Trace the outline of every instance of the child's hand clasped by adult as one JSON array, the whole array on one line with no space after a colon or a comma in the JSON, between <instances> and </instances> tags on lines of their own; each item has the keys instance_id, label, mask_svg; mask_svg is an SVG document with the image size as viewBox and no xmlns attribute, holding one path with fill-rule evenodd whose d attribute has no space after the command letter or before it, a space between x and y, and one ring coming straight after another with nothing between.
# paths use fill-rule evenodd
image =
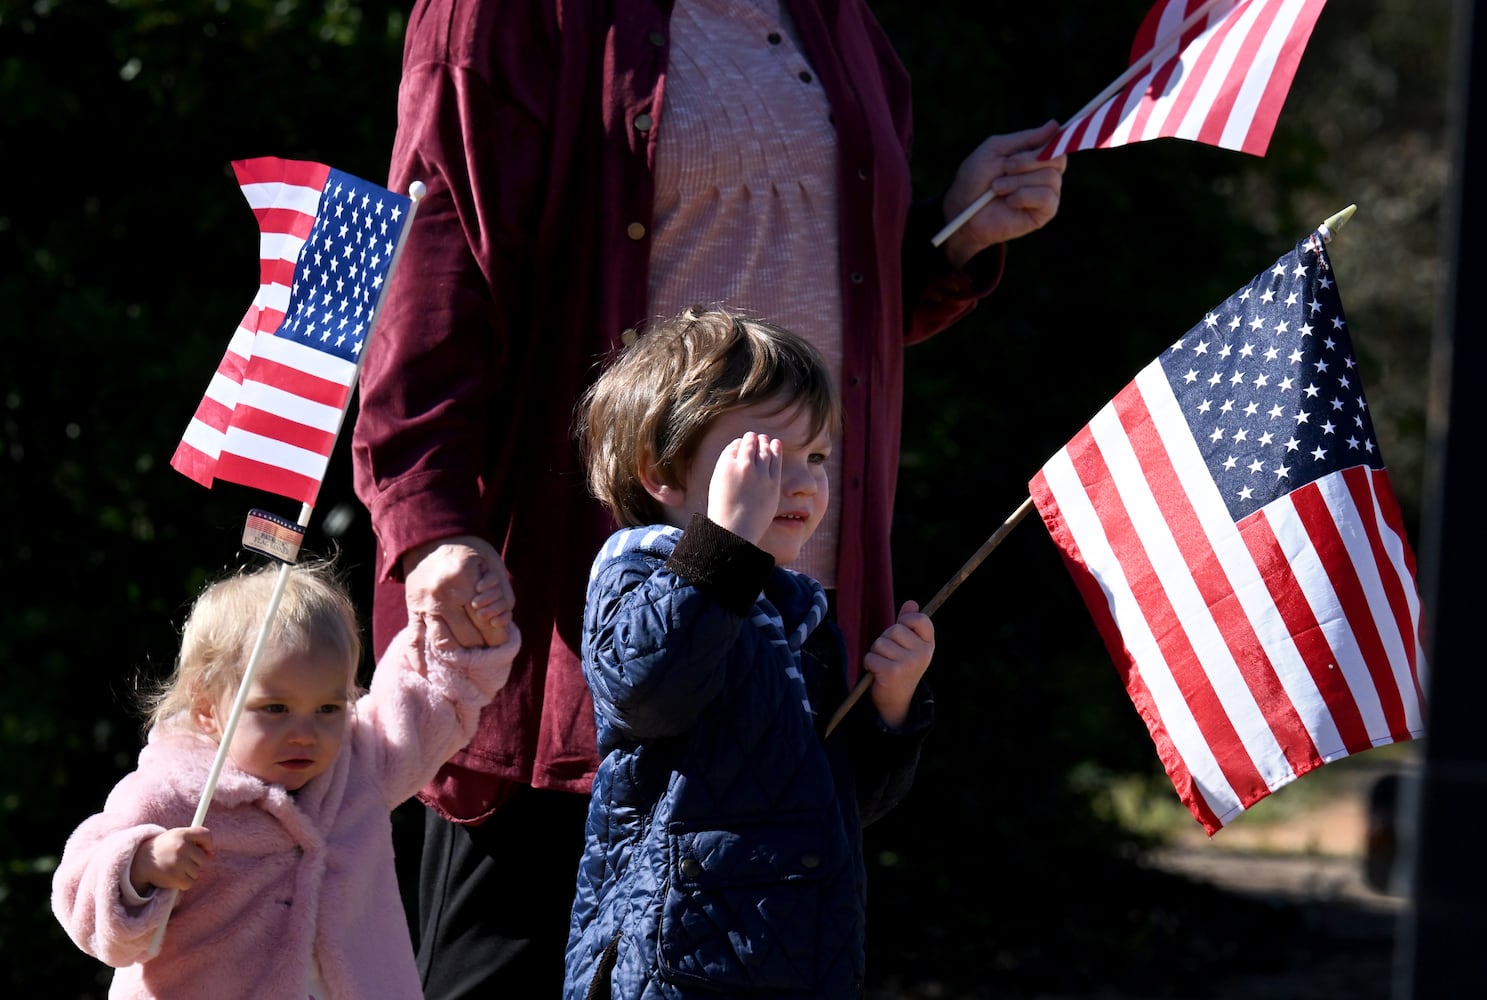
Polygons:
<instances>
[{"instance_id":1,"label":"child's hand clasped by adult","mask_svg":"<svg viewBox=\"0 0 1487 1000\"><path fill-rule=\"evenodd\" d=\"M750 431L726 445L718 458L709 486L707 517L715 523L754 544L758 544L773 521L779 509L782 479L782 445L779 439Z\"/></svg>"},{"instance_id":2,"label":"child's hand clasped by adult","mask_svg":"<svg viewBox=\"0 0 1487 1000\"><path fill-rule=\"evenodd\" d=\"M132 887L142 896L148 895L155 888L181 890L189 890L194 886L203 868L214 857L212 849L212 835L209 828L199 826L170 829L140 843L131 862L129 877Z\"/></svg>"},{"instance_id":3,"label":"child's hand clasped by adult","mask_svg":"<svg viewBox=\"0 0 1487 1000\"><path fill-rule=\"evenodd\" d=\"M504 645L511 625L514 597L504 563L490 542L474 536L458 536L415 550L405 559L407 598L410 609L437 616L445 622L455 641L465 648Z\"/></svg>"},{"instance_id":4,"label":"child's hand clasped by adult","mask_svg":"<svg viewBox=\"0 0 1487 1000\"><path fill-rule=\"evenodd\" d=\"M870 691L874 705L884 722L891 727L897 728L906 721L915 691L932 658L935 646L934 627L930 617L920 612L918 602L908 601L902 605L897 621L876 639L864 659L864 667L874 678Z\"/></svg>"}]
</instances>

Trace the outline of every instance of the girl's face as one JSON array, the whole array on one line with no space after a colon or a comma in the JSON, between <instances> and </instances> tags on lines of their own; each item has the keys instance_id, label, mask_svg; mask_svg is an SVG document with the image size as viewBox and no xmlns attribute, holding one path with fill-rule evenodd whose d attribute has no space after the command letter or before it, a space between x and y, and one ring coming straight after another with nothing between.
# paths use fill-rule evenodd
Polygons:
<instances>
[{"instance_id":1,"label":"girl's face","mask_svg":"<svg viewBox=\"0 0 1487 1000\"><path fill-rule=\"evenodd\" d=\"M229 755L235 766L267 783L279 785L292 793L329 769L336 758L344 738L353 673L343 658L324 650L308 651L269 647L264 649L251 683L230 744ZM217 704L208 707L203 722L209 731L220 735L227 725L238 690L233 689Z\"/></svg>"}]
</instances>

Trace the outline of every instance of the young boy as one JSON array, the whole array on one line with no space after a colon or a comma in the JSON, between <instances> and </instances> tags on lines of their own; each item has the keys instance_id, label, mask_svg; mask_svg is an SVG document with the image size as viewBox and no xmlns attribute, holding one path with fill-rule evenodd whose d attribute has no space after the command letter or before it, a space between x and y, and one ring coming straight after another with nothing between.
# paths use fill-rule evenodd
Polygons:
<instances>
[{"instance_id":1,"label":"young boy","mask_svg":"<svg viewBox=\"0 0 1487 1000\"><path fill-rule=\"evenodd\" d=\"M729 312L692 310L659 325L636 341L598 380L586 398L582 426L591 489L625 527L606 542L591 571L583 634L583 669L594 699L601 764L595 779L567 951L565 997L680 997L761 992L817 997L858 996L864 983L865 870L860 827L896 804L908 790L933 705L921 682L934 650L932 622L911 601L865 657L874 711L859 708L824 742L824 722L848 692L844 647L817 582L785 568L818 524L829 500L824 465L841 412L834 384L817 351L788 331Z\"/></svg>"}]
</instances>

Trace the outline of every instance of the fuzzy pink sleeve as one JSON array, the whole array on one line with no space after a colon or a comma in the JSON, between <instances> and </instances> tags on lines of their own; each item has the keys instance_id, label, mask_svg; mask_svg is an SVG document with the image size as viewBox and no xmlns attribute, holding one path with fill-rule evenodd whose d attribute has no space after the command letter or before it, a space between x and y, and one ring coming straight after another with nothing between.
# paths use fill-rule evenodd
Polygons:
<instances>
[{"instance_id":1,"label":"fuzzy pink sleeve","mask_svg":"<svg viewBox=\"0 0 1487 1000\"><path fill-rule=\"evenodd\" d=\"M146 959L157 925L169 915L163 901L171 894L158 891L141 905L127 905L121 891L137 847L144 841L165 831L163 827L154 824L126 823L107 809L82 823L67 841L53 880L51 904L55 916L80 949L108 965L119 969ZM110 797L111 808L128 781L128 777Z\"/></svg>"},{"instance_id":2,"label":"fuzzy pink sleeve","mask_svg":"<svg viewBox=\"0 0 1487 1000\"><path fill-rule=\"evenodd\" d=\"M392 641L375 671L370 693L357 704L357 739L364 743L363 750L381 759L389 808L406 800L432 779L441 765L473 737L483 708L506 683L521 640L519 631L512 625L506 642L499 647L461 648L439 617L419 613Z\"/></svg>"}]
</instances>

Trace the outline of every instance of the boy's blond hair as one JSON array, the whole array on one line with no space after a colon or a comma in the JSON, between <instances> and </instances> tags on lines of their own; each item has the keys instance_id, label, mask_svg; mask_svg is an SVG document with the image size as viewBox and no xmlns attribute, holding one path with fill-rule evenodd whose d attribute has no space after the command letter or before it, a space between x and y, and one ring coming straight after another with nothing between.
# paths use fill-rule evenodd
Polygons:
<instances>
[{"instance_id":1,"label":"boy's blond hair","mask_svg":"<svg viewBox=\"0 0 1487 1000\"><path fill-rule=\"evenodd\" d=\"M622 527L665 522L665 508L644 489L641 473L650 466L662 484L683 485L698 446L715 420L728 412L771 401L804 406L812 416L811 434L838 429L842 410L835 382L820 353L799 335L777 326L729 310L694 307L659 323L637 338L598 378L581 400L577 429L586 462L590 492L609 508Z\"/></svg>"},{"instance_id":2,"label":"boy's blond hair","mask_svg":"<svg viewBox=\"0 0 1487 1000\"><path fill-rule=\"evenodd\" d=\"M146 698L147 726L166 722L198 728L194 710L203 700L215 705L237 692L265 618L282 566L271 564L245 569L212 583L196 598L185 625L174 672L164 686ZM286 649L329 653L346 661L353 695L359 692L354 683L362 648L358 617L348 591L330 560L312 559L290 567L284 589L265 638L265 651Z\"/></svg>"}]
</instances>

